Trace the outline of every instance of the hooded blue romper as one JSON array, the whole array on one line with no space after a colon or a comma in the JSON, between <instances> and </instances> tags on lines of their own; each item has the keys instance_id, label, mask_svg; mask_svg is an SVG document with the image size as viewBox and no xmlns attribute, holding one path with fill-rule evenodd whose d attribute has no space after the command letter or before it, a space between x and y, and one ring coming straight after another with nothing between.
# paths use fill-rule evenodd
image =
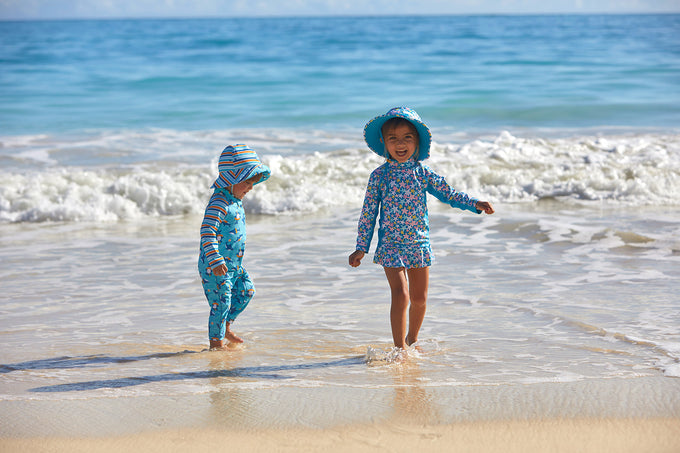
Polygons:
<instances>
[{"instance_id":1,"label":"hooded blue romper","mask_svg":"<svg viewBox=\"0 0 680 453\"><path fill-rule=\"evenodd\" d=\"M199 256L198 267L206 297L211 307L209 319L209 339L214 340L221 340L225 338L227 322L231 323L246 307L254 295L255 291L254 286L248 274L241 264L245 249L246 235L245 213L241 201L234 197L225 189L216 189L209 201L201 228L201 247ZM229 271L223 276L217 276L212 271L212 266L218 266L224 263Z\"/></svg>"},{"instance_id":2,"label":"hooded blue romper","mask_svg":"<svg viewBox=\"0 0 680 453\"><path fill-rule=\"evenodd\" d=\"M260 162L255 152L243 144L226 147L221 155L219 164L220 174L213 186L215 189L207 205L200 231L200 249L198 267L205 295L210 305L210 310L208 331L210 340L224 340L226 332L226 322L232 323L247 306L256 292L252 280L242 265L246 240L245 212L241 201L229 193L229 187L261 173L261 178L258 182L262 182L270 176L270 170ZM212 268L225 264L228 272L223 276L214 275Z\"/></svg>"}]
</instances>

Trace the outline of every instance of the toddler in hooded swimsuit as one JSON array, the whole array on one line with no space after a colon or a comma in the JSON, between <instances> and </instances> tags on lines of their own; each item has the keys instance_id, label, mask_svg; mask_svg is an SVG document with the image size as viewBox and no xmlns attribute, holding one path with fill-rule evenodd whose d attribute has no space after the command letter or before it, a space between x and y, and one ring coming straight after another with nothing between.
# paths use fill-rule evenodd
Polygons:
<instances>
[{"instance_id":1,"label":"toddler in hooded swimsuit","mask_svg":"<svg viewBox=\"0 0 680 453\"><path fill-rule=\"evenodd\" d=\"M198 268L205 294L210 306L208 331L211 350L224 350L228 343L241 343L244 341L231 331L231 324L246 307L254 295L255 291L254 286L247 272L242 266L246 237L245 213L242 204L243 197L257 184L265 181L270 175L270 169L260 162L255 152L245 145L226 146L219 159L219 175L213 185L214 191L208 203L200 230L200 249Z\"/></svg>"},{"instance_id":2,"label":"toddler in hooded swimsuit","mask_svg":"<svg viewBox=\"0 0 680 453\"><path fill-rule=\"evenodd\" d=\"M426 194L430 193L441 201L454 207L478 213L492 214L494 210L490 203L472 198L451 188L444 179L421 162L429 157L431 138L429 129L414 110L399 106L372 120L365 126L364 137L370 149L379 155L387 158L387 162L373 171L370 176L359 221L356 249L349 257L349 264L354 267L359 266L364 255L368 253L376 222L379 214L378 244L374 256L374 262L383 266L391 291L391 304L390 317L394 346L402 349L418 341L418 335L424 319L429 281L429 268L434 258L429 239L429 225Z\"/></svg>"}]
</instances>

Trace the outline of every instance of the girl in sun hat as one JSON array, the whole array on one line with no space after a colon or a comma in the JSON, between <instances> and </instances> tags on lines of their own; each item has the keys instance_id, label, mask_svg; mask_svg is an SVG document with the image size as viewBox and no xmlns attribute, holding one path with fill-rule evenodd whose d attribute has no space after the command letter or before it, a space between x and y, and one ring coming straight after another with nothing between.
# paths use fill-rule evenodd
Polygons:
<instances>
[{"instance_id":1,"label":"girl in sun hat","mask_svg":"<svg viewBox=\"0 0 680 453\"><path fill-rule=\"evenodd\" d=\"M419 138L418 143L417 151L413 158L417 161L422 161L428 158L430 153L431 137L431 133L429 129L423 122L418 114L413 110L406 107L398 107L390 110L385 114L376 117L367 123L364 129L364 138L370 149L380 156L390 159L390 157L385 148L382 131L383 125L387 122L395 118L401 118L406 121L411 123L415 128Z\"/></svg>"},{"instance_id":2,"label":"girl in sun hat","mask_svg":"<svg viewBox=\"0 0 680 453\"><path fill-rule=\"evenodd\" d=\"M433 259L429 236L429 225L426 194L430 193L443 202L457 208L474 212L491 214L495 211L489 202L477 200L450 187L443 177L438 175L421 162L429 157L431 144L431 134L429 129L414 110L404 107L396 107L370 121L364 127L364 138L370 149L388 160L370 174L359 222L356 249L349 257L349 265L357 267L369 249L377 218L379 217L378 242L373 262L383 266L392 293L390 315L394 346L402 349L418 341L418 334L424 318L429 280L429 268Z\"/></svg>"},{"instance_id":3,"label":"girl in sun hat","mask_svg":"<svg viewBox=\"0 0 680 453\"><path fill-rule=\"evenodd\" d=\"M226 147L222 152L218 163L219 174L213 185L214 191L208 203L200 230L200 251L198 265L204 291L211 308L208 325L210 350L225 349L227 343L243 343L242 339L235 335L230 328L231 324L246 307L254 295L254 286L247 272L241 265L245 249L246 233L245 213L242 204L242 199L255 185L269 179L270 169L260 161L256 153L246 145L239 144Z\"/></svg>"}]
</instances>

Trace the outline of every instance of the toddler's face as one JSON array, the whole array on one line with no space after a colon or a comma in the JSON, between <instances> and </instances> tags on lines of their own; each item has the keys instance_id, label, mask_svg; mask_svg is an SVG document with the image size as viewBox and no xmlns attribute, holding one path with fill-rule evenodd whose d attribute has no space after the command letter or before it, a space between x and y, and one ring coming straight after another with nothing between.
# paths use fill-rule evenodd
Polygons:
<instances>
[{"instance_id":1,"label":"toddler's face","mask_svg":"<svg viewBox=\"0 0 680 453\"><path fill-rule=\"evenodd\" d=\"M263 175L259 174L249 179L244 181L243 181L232 186L231 192L234 197L242 200L245 195L250 191L257 182L259 182L262 176Z\"/></svg>"},{"instance_id":2,"label":"toddler's face","mask_svg":"<svg viewBox=\"0 0 680 453\"><path fill-rule=\"evenodd\" d=\"M245 195L253 188L254 184L254 180L247 180L236 184L232 186L232 194L236 199L242 200Z\"/></svg>"},{"instance_id":3,"label":"toddler's face","mask_svg":"<svg viewBox=\"0 0 680 453\"><path fill-rule=\"evenodd\" d=\"M417 130L412 125L406 124L400 124L395 127L383 132L383 142L388 153L393 159L400 163L408 161L416 151L419 140Z\"/></svg>"}]
</instances>

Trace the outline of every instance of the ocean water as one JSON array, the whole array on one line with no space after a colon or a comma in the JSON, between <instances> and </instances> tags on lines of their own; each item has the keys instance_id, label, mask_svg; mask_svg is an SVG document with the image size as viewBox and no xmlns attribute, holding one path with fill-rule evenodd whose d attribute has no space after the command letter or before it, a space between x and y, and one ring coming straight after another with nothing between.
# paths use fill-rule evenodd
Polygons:
<instances>
[{"instance_id":1,"label":"ocean water","mask_svg":"<svg viewBox=\"0 0 680 453\"><path fill-rule=\"evenodd\" d=\"M370 118L395 105L412 105L431 125L467 132L480 129L592 126L675 127L680 123L678 65L680 15L618 16L483 16L350 18L0 22L1 61L0 115L3 134L58 134L89 129L139 130L145 128L180 130L224 130L273 127L334 130L345 128L355 131Z\"/></svg>"},{"instance_id":2,"label":"ocean water","mask_svg":"<svg viewBox=\"0 0 680 453\"><path fill-rule=\"evenodd\" d=\"M73 434L45 404L74 401L81 415L125 398L157 424L166 423L142 409L148 398L201 401L193 410L235 408L229 419L259 421L286 406L291 413L275 420L316 426L356 419L356 404L367 421L410 405L430 420L546 416L669 416L680 414L680 209L680 15L646 16L519 16L0 22L0 404L3 408L2 435L31 432L38 425ZM347 266L368 174L382 162L363 144L362 129L367 121L397 105L413 106L432 129L435 144L428 164L458 189L495 204L494 216L477 216L430 202L432 243L437 259L432 269L428 310L419 345L404 358L391 348L388 288L382 270L367 258L358 270ZM207 308L196 269L199 225L222 148L231 143L248 143L272 169L272 178L247 195L248 242L244 264L255 280L258 294L233 328L247 340L245 346L223 353L207 352ZM315 406L303 396L313 389L322 404ZM563 384L562 398L556 399L552 384ZM531 400L523 399L517 389L531 389Z\"/></svg>"}]
</instances>

